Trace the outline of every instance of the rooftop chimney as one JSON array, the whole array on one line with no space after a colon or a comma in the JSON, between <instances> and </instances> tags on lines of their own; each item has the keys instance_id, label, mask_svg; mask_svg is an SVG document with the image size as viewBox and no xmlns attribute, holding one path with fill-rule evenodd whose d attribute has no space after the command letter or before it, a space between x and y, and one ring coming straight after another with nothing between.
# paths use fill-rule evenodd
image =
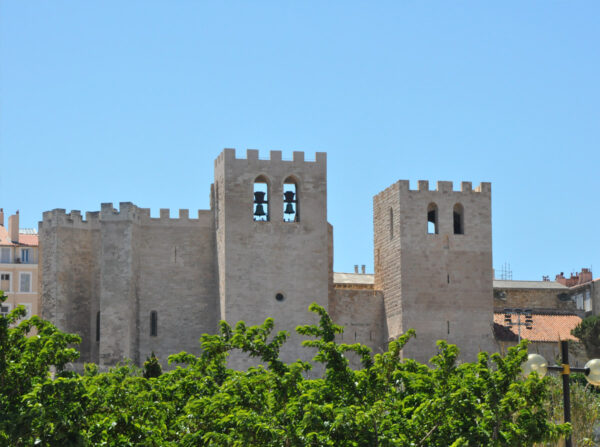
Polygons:
<instances>
[{"instance_id":1,"label":"rooftop chimney","mask_svg":"<svg viewBox=\"0 0 600 447\"><path fill-rule=\"evenodd\" d=\"M8 222L8 233L10 240L14 242L18 242L19 238L19 211L17 210L16 214L9 217Z\"/></svg>"},{"instance_id":2,"label":"rooftop chimney","mask_svg":"<svg viewBox=\"0 0 600 447\"><path fill-rule=\"evenodd\" d=\"M364 274L366 273L366 267L365 265L361 265L361 269L363 275Z\"/></svg>"},{"instance_id":3,"label":"rooftop chimney","mask_svg":"<svg viewBox=\"0 0 600 447\"><path fill-rule=\"evenodd\" d=\"M0 208L0 226L4 226L4 213L3 208Z\"/></svg>"},{"instance_id":4,"label":"rooftop chimney","mask_svg":"<svg viewBox=\"0 0 600 447\"><path fill-rule=\"evenodd\" d=\"M359 265L354 265L354 273L357 274L359 273Z\"/></svg>"},{"instance_id":5,"label":"rooftop chimney","mask_svg":"<svg viewBox=\"0 0 600 447\"><path fill-rule=\"evenodd\" d=\"M556 275L556 281L568 287L572 287L592 281L592 271L588 268L582 268L581 272L575 273L571 273L570 278L566 278L563 271L560 275Z\"/></svg>"},{"instance_id":6,"label":"rooftop chimney","mask_svg":"<svg viewBox=\"0 0 600 447\"><path fill-rule=\"evenodd\" d=\"M581 284L592 281L592 279L593 279L591 270L588 268L582 268L582 269L579 275L579 284Z\"/></svg>"}]
</instances>

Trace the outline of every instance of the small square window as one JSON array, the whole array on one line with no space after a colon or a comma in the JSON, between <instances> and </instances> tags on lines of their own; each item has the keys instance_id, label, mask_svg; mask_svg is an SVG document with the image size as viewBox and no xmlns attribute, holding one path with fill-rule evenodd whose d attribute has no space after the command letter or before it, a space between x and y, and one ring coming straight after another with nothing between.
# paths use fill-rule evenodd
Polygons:
<instances>
[{"instance_id":1,"label":"small square window","mask_svg":"<svg viewBox=\"0 0 600 447\"><path fill-rule=\"evenodd\" d=\"M11 304L5 303L1 304L0 305L0 315L5 316L11 311Z\"/></svg>"}]
</instances>

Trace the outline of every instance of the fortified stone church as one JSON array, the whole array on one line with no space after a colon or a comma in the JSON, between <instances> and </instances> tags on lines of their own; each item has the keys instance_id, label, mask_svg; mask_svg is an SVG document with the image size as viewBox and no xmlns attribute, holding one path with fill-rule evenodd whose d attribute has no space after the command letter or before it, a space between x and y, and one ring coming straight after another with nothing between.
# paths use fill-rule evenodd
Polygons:
<instances>
[{"instance_id":1,"label":"fortified stone church","mask_svg":"<svg viewBox=\"0 0 600 447\"><path fill-rule=\"evenodd\" d=\"M362 342L378 353L386 349L387 342L413 327L418 336L405 347L402 355L425 362L436 352L435 343L440 338L459 345L464 360L473 360L479 350L497 350L493 335L494 307L491 218L491 185L485 182L475 188L463 181L458 192L450 182L438 182L435 190L425 181L419 181L417 190L411 190L407 180L398 181L374 197L374 238L375 274L333 273L333 229L327 220L327 170L325 153L317 153L314 161L305 161L303 152L294 152L292 161L282 160L281 151L271 151L269 160L259 159L257 150L248 150L245 158L238 158L234 149L226 149L215 159L210 209L193 216L181 209L178 217L171 217L168 209L161 209L159 218L151 218L149 210L124 202L116 210L111 203L102 204L100 212L87 212L84 220L80 212L57 209L44 213L40 227L42 316L56 323L61 329L82 335L81 360L110 366L128 357L139 365L153 351L162 360L179 351L200 352L199 337L204 333L216 333L219 320L257 324L273 316L277 329L288 329L292 334L282 354L285 361L311 357L311 353L300 346L301 337L293 333L296 326L316 319L307 309L313 301L327 308L335 322L345 326L342 342ZM244 359L233 356L232 367L245 367Z\"/></svg>"}]
</instances>

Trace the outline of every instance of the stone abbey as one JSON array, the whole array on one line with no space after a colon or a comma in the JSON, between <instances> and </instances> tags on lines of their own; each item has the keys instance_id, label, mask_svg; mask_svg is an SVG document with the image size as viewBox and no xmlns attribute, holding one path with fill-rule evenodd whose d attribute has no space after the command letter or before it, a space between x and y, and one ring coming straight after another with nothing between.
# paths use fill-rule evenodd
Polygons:
<instances>
[{"instance_id":1,"label":"stone abbey","mask_svg":"<svg viewBox=\"0 0 600 447\"><path fill-rule=\"evenodd\" d=\"M116 210L111 203L102 204L99 212L82 213L57 209L46 212L40 225L41 315L67 331L82 335L81 360L110 366L128 357L139 365L152 351L163 360L177 351L200 352L199 337L204 333L215 333L220 319L233 324L242 319L248 325L261 323L268 317L274 317L277 329L287 329L292 334L281 355L287 361L310 357L293 328L315 318L306 310L313 301L327 308L334 321L345 326L343 342L360 342L381 353L389 342L411 327L418 333L403 351L404 356L426 362L436 351L435 341L443 338L459 346L464 360L473 360L479 350L497 350L494 334L494 308L498 299L506 299L506 293L495 298L492 266L491 185L485 182L475 188L463 181L458 192L450 182L438 182L435 190L425 181L419 181L417 190L411 190L408 181L398 181L374 197L374 275L333 272L333 229L327 220L327 170L325 153L317 153L314 161L306 161L302 152L293 152L293 161L282 160L281 151L271 151L269 160L259 159L257 150L248 150L245 158L238 158L234 149L226 149L215 159L210 209L191 216L183 209L176 218L163 208L158 218L151 218L149 210L124 201ZM232 356L232 367L243 367L245 360Z\"/></svg>"}]
</instances>

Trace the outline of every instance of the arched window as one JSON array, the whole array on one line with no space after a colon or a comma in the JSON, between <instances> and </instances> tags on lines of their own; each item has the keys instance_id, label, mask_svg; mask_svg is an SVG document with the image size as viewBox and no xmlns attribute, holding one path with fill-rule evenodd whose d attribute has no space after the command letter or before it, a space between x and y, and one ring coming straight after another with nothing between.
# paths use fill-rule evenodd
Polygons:
<instances>
[{"instance_id":1,"label":"arched window","mask_svg":"<svg viewBox=\"0 0 600 447\"><path fill-rule=\"evenodd\" d=\"M151 311L150 314L150 336L156 337L158 332L157 321L157 311Z\"/></svg>"},{"instance_id":2,"label":"arched window","mask_svg":"<svg viewBox=\"0 0 600 447\"><path fill-rule=\"evenodd\" d=\"M289 177L284 181L283 190L283 218L284 222L299 222L299 205L297 181L293 177Z\"/></svg>"},{"instance_id":3,"label":"arched window","mask_svg":"<svg viewBox=\"0 0 600 447\"><path fill-rule=\"evenodd\" d=\"M427 228L428 234L439 234L438 221L438 206L434 203L429 203L427 211Z\"/></svg>"},{"instance_id":4,"label":"arched window","mask_svg":"<svg viewBox=\"0 0 600 447\"><path fill-rule=\"evenodd\" d=\"M254 194L253 217L254 221L269 221L269 183L266 177L261 175L255 179L253 194Z\"/></svg>"},{"instance_id":5,"label":"arched window","mask_svg":"<svg viewBox=\"0 0 600 447\"><path fill-rule=\"evenodd\" d=\"M389 221L390 235L390 239L393 239L394 233L393 211L393 210L390 206L389 213Z\"/></svg>"},{"instance_id":6,"label":"arched window","mask_svg":"<svg viewBox=\"0 0 600 447\"><path fill-rule=\"evenodd\" d=\"M96 342L99 342L100 340L100 311L98 311L96 317Z\"/></svg>"},{"instance_id":7,"label":"arched window","mask_svg":"<svg viewBox=\"0 0 600 447\"><path fill-rule=\"evenodd\" d=\"M454 205L453 216L454 234L464 234L464 207L458 203Z\"/></svg>"}]
</instances>

